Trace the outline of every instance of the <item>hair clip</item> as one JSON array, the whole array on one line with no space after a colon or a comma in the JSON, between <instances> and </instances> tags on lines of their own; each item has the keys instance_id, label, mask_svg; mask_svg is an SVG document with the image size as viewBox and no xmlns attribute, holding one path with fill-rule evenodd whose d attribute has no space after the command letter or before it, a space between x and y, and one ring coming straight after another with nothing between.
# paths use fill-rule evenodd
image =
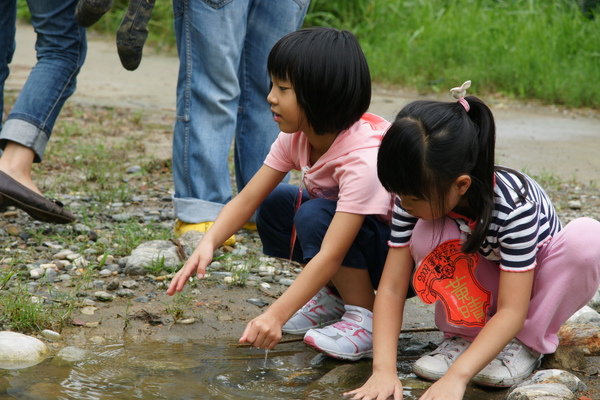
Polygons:
<instances>
[{"instance_id":1,"label":"hair clip","mask_svg":"<svg viewBox=\"0 0 600 400\"><path fill-rule=\"evenodd\" d=\"M449 90L454 98L458 99L458 102L460 102L468 113L469 109L470 111L470 106L466 100L464 98L466 95L467 90L471 85L471 81L469 80L465 82L459 87L455 87Z\"/></svg>"}]
</instances>

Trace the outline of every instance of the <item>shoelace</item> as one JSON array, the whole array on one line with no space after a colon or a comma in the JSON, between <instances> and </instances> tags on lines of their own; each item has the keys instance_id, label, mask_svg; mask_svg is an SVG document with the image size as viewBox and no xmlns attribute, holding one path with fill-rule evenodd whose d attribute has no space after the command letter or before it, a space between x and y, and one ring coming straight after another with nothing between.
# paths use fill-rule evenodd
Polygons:
<instances>
[{"instance_id":1,"label":"shoelace","mask_svg":"<svg viewBox=\"0 0 600 400\"><path fill-rule=\"evenodd\" d=\"M461 344L461 340L457 338L454 338L449 340L445 343L443 347L438 348L433 354L441 354L452 358L455 356L450 352L454 352L458 353L460 352L462 347L465 347Z\"/></svg>"},{"instance_id":2,"label":"shoelace","mask_svg":"<svg viewBox=\"0 0 600 400\"><path fill-rule=\"evenodd\" d=\"M503 362L510 363L512 358L514 358L515 354L520 350L521 346L519 343L512 341L500 352L500 354L495 358Z\"/></svg>"}]
</instances>

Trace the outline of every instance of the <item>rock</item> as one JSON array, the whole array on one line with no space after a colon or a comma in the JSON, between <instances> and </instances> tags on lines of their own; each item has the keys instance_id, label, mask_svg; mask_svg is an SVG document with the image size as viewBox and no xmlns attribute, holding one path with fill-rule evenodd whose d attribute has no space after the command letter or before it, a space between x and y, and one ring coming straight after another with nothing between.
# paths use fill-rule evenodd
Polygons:
<instances>
[{"instance_id":1,"label":"rock","mask_svg":"<svg viewBox=\"0 0 600 400\"><path fill-rule=\"evenodd\" d=\"M134 165L127 168L126 173L129 174L134 174L141 171L142 169L142 167L137 165Z\"/></svg>"},{"instance_id":2,"label":"rock","mask_svg":"<svg viewBox=\"0 0 600 400\"><path fill-rule=\"evenodd\" d=\"M506 399L507 400L575 400L576 398L574 394L564 385L556 383L552 383L550 384L538 384L526 386L518 386L513 390L512 388Z\"/></svg>"},{"instance_id":3,"label":"rock","mask_svg":"<svg viewBox=\"0 0 600 400\"><path fill-rule=\"evenodd\" d=\"M51 363L53 365L62 366L69 365L85 360L88 356L90 354L89 351L73 346L67 346L59 351L59 352L53 359Z\"/></svg>"},{"instance_id":4,"label":"rock","mask_svg":"<svg viewBox=\"0 0 600 400\"><path fill-rule=\"evenodd\" d=\"M575 370L583 370L586 368L587 364L583 350L581 348L572 346L564 346L560 345L557 349L555 353L544 356L542 360L542 367L546 369Z\"/></svg>"},{"instance_id":5,"label":"rock","mask_svg":"<svg viewBox=\"0 0 600 400\"><path fill-rule=\"evenodd\" d=\"M600 312L600 288L599 291L595 294L593 298L588 304L590 307L599 312Z\"/></svg>"},{"instance_id":6,"label":"rock","mask_svg":"<svg viewBox=\"0 0 600 400\"><path fill-rule=\"evenodd\" d=\"M527 380L516 386L520 387L527 386L534 384L558 383L564 385L569 388L570 391L574 393L578 391L583 391L587 390L587 386L575 375L563 370L557 369L545 369L537 372Z\"/></svg>"},{"instance_id":7,"label":"rock","mask_svg":"<svg viewBox=\"0 0 600 400\"><path fill-rule=\"evenodd\" d=\"M184 233L179 239L180 242L185 249L187 254L191 254L191 253L198 245L200 241L203 237L204 233L195 230L191 230Z\"/></svg>"},{"instance_id":8,"label":"rock","mask_svg":"<svg viewBox=\"0 0 600 400\"><path fill-rule=\"evenodd\" d=\"M592 308L588 306L585 306L579 310L572 315L567 321L567 323L593 324L598 325L600 330L600 315L597 311Z\"/></svg>"},{"instance_id":9,"label":"rock","mask_svg":"<svg viewBox=\"0 0 600 400\"><path fill-rule=\"evenodd\" d=\"M127 280L122 282L122 287L126 289L136 289L139 287L139 283L137 281L133 280Z\"/></svg>"},{"instance_id":10,"label":"rock","mask_svg":"<svg viewBox=\"0 0 600 400\"><path fill-rule=\"evenodd\" d=\"M164 241L156 240L154 241L146 242L138 246L127 259L126 265L124 269L124 273L130 275L141 275L145 273L145 268L150 267L159 263L168 268L177 268L182 263L177 253L177 248L171 241Z\"/></svg>"},{"instance_id":11,"label":"rock","mask_svg":"<svg viewBox=\"0 0 600 400\"><path fill-rule=\"evenodd\" d=\"M50 330L46 329L41 332L44 337L50 340L59 341L63 340L62 336L57 332Z\"/></svg>"},{"instance_id":12,"label":"rock","mask_svg":"<svg viewBox=\"0 0 600 400\"><path fill-rule=\"evenodd\" d=\"M109 302L114 300L115 298L115 296L111 294L104 291L98 291L94 293L94 297L98 300L104 302Z\"/></svg>"},{"instance_id":13,"label":"rock","mask_svg":"<svg viewBox=\"0 0 600 400\"><path fill-rule=\"evenodd\" d=\"M560 341L560 345L564 347L572 347L570 346L580 347L584 349L586 355L600 355L600 330L598 325L594 324L580 324L566 323L559 329L558 336Z\"/></svg>"},{"instance_id":14,"label":"rock","mask_svg":"<svg viewBox=\"0 0 600 400\"><path fill-rule=\"evenodd\" d=\"M48 353L48 348L43 342L36 338L19 333L4 331L0 333L0 368L9 369L18 369L30 367L39 363L45 359Z\"/></svg>"},{"instance_id":15,"label":"rock","mask_svg":"<svg viewBox=\"0 0 600 400\"><path fill-rule=\"evenodd\" d=\"M107 283L106 288L107 290L112 291L119 289L120 285L120 283L118 279L114 279Z\"/></svg>"},{"instance_id":16,"label":"rock","mask_svg":"<svg viewBox=\"0 0 600 400\"><path fill-rule=\"evenodd\" d=\"M136 294L133 290L129 289L121 289L116 292L117 296L125 298L132 298L136 296Z\"/></svg>"},{"instance_id":17,"label":"rock","mask_svg":"<svg viewBox=\"0 0 600 400\"><path fill-rule=\"evenodd\" d=\"M355 388L366 380L370 376L372 371L371 364L368 362L358 362L360 363L347 364L336 367L319 379L318 379L316 383L322 386L332 386L342 388Z\"/></svg>"},{"instance_id":18,"label":"rock","mask_svg":"<svg viewBox=\"0 0 600 400\"><path fill-rule=\"evenodd\" d=\"M245 301L262 308L263 307L269 305L269 303L261 299L254 298L250 298Z\"/></svg>"}]
</instances>

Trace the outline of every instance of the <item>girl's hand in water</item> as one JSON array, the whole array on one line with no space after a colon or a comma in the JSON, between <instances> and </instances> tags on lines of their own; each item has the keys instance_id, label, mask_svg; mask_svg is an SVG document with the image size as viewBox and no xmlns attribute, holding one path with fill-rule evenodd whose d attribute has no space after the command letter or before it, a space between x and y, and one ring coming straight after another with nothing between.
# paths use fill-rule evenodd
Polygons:
<instances>
[{"instance_id":1,"label":"girl's hand in water","mask_svg":"<svg viewBox=\"0 0 600 400\"><path fill-rule=\"evenodd\" d=\"M344 396L354 396L350 399L375 400L388 400L390 397L395 400L403 400L403 388L400 380L398 379L396 371L392 373L374 373L364 385L360 388L344 393Z\"/></svg>"},{"instance_id":2,"label":"girl's hand in water","mask_svg":"<svg viewBox=\"0 0 600 400\"><path fill-rule=\"evenodd\" d=\"M239 341L241 343L250 343L253 347L272 350L281 339L282 335L282 324L277 322L275 319L269 316L267 312L255 318L248 323Z\"/></svg>"},{"instance_id":3,"label":"girl's hand in water","mask_svg":"<svg viewBox=\"0 0 600 400\"><path fill-rule=\"evenodd\" d=\"M420 400L462 400L466 389L466 385L461 383L459 379L454 379L447 376L444 376L432 385L420 398Z\"/></svg>"},{"instance_id":4,"label":"girl's hand in water","mask_svg":"<svg viewBox=\"0 0 600 400\"><path fill-rule=\"evenodd\" d=\"M167 291L167 295L172 295L176 292L181 292L188 279L195 274L199 280L203 278L206 271L206 268L213 258L213 250L211 246L201 242L172 280Z\"/></svg>"}]
</instances>

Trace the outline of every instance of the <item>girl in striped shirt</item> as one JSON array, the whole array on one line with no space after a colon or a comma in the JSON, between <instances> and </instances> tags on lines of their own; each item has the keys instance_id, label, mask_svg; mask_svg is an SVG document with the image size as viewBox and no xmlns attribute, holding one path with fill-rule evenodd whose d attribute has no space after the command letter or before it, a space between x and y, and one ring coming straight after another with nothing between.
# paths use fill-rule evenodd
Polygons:
<instances>
[{"instance_id":1,"label":"girl in striped shirt","mask_svg":"<svg viewBox=\"0 0 600 400\"><path fill-rule=\"evenodd\" d=\"M424 302L435 304L435 323L444 334L444 340L437 349L419 359L413 366L413 372L423 378L436 381L421 398L425 400L444 399L462 399L469 381L486 386L509 387L526 379L540 363L543 354L553 353L558 345L557 333L561 325L576 311L588 303L598 289L600 278L600 222L586 217L574 220L563 228L546 193L534 180L520 172L494 164L495 126L492 112L481 100L472 96L464 97L470 81L452 91L459 102L416 101L406 106L398 115L384 137L378 155L378 176L385 188L396 195L389 251L375 301L373 334L374 346L373 375L362 387L348 393L354 399L402 398L402 386L396 371L396 350L406 295L411 285Z\"/></svg>"}]
</instances>

